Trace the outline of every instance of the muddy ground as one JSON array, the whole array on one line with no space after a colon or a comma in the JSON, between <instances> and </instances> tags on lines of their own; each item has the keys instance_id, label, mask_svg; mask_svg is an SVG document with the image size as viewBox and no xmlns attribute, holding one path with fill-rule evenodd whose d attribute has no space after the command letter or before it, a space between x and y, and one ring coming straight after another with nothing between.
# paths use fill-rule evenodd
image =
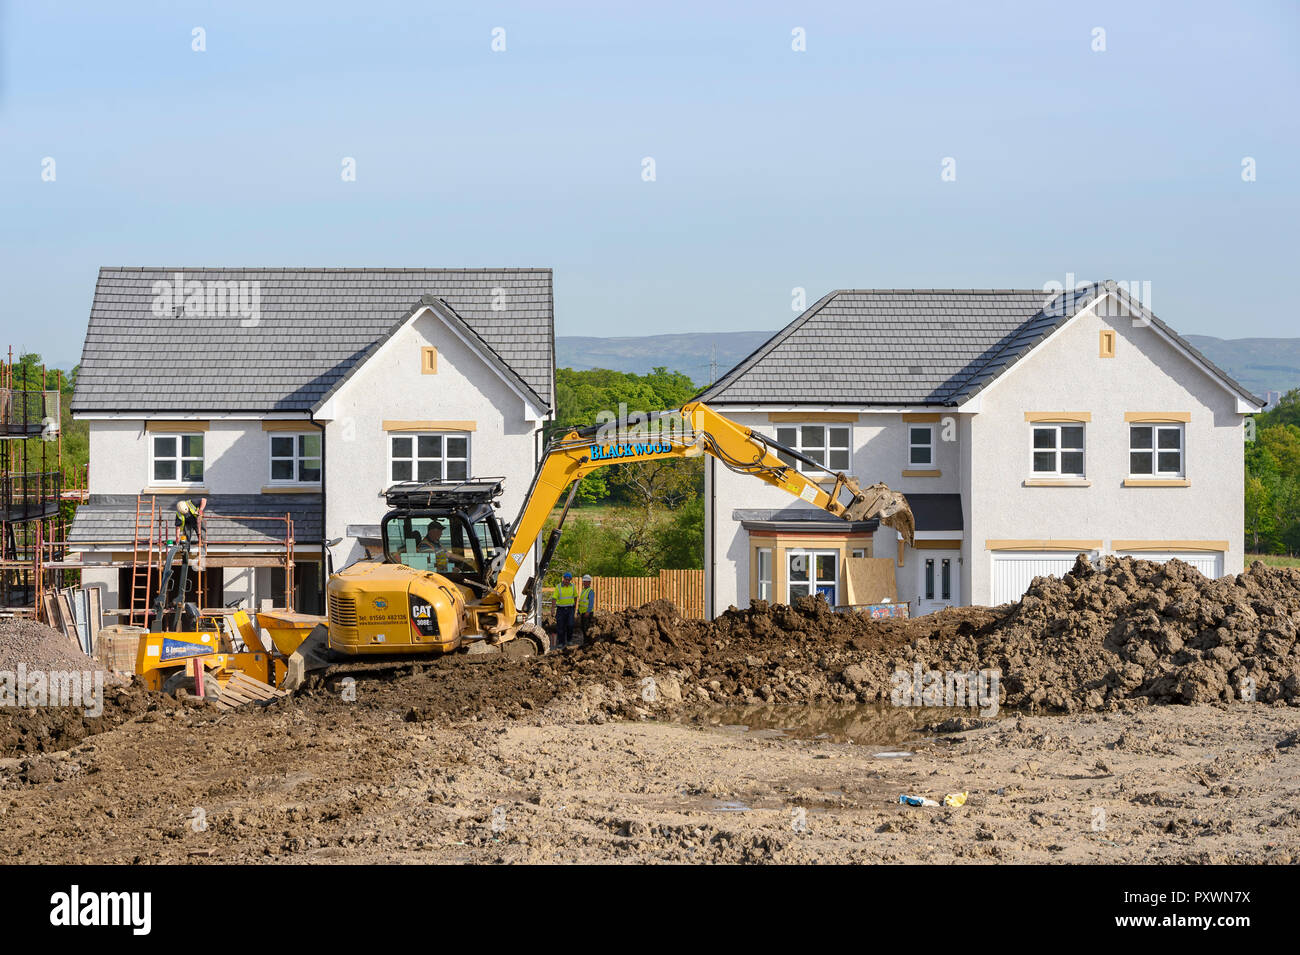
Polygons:
<instances>
[{"instance_id":1,"label":"muddy ground","mask_svg":"<svg viewBox=\"0 0 1300 955\"><path fill-rule=\"evenodd\" d=\"M679 620L670 604L600 616L589 645L524 661L457 657L391 669L338 670L292 697L223 714L202 702L161 697L136 687L110 688L102 717L48 710L0 712L0 856L18 862L850 861L1295 862L1300 830L1300 685L1296 646L1300 573L1256 568L1212 583L1184 565L1121 561L1101 572L1083 565L1061 580L1041 579L1017 605L949 611L914 621L877 622L833 613L819 601L730 612L711 624ZM913 667L1001 671L997 717L889 705L892 672ZM968 791L964 807L910 808L896 802L903 792L930 798Z\"/></svg>"},{"instance_id":2,"label":"muddy ground","mask_svg":"<svg viewBox=\"0 0 1300 955\"><path fill-rule=\"evenodd\" d=\"M369 697L364 687L353 704L300 699L217 718L201 708L160 709L62 752L11 762L0 776L0 855L12 862L139 863L176 862L1262 862L1295 863L1300 845L1300 710L1246 703L1144 708L1127 712L1062 716L1007 717L972 730L906 743L871 744L781 737L665 722L565 720L559 708L529 720L498 717L449 725L409 720L401 707ZM962 808L911 808L896 803L901 792L933 797L968 791Z\"/></svg>"}]
</instances>

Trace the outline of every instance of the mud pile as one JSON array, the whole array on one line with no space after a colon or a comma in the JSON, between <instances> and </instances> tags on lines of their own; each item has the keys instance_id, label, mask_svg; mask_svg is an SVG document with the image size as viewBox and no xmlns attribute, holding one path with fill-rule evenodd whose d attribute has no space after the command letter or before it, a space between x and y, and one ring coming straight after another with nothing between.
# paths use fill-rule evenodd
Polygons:
<instances>
[{"instance_id":1,"label":"mud pile","mask_svg":"<svg viewBox=\"0 0 1300 955\"><path fill-rule=\"evenodd\" d=\"M802 597L791 607L756 602L749 610L730 610L712 622L680 620L671 604L662 601L620 614L599 614L593 632L595 642L573 654L577 662L601 660L630 677L662 672L679 682L685 703L870 702L890 698L895 673L919 665L927 672L1001 671L1000 705L1058 712L1110 709L1134 700L1163 703L1192 703L1249 699L1300 705L1300 571L1255 565L1241 575L1211 581L1180 560L1162 564L1122 557L1098 570L1082 558L1064 578L1038 578L1019 602L997 608L959 608L907 621L872 620L859 615L836 614L820 600Z\"/></svg>"},{"instance_id":2,"label":"mud pile","mask_svg":"<svg viewBox=\"0 0 1300 955\"><path fill-rule=\"evenodd\" d=\"M1256 561L1244 574L1211 581L1180 560L1157 563L1129 558L1113 559L1100 571L1081 558L1063 578L1040 578L998 620L974 632L945 639L921 638L911 643L909 661L921 661L938 669L1001 668L1006 704L1064 711L1099 709L1122 700L1145 699L1151 702L1193 703L1247 699L1300 705L1300 650L1296 640L1300 614L1300 571L1268 567Z\"/></svg>"},{"instance_id":3,"label":"mud pile","mask_svg":"<svg viewBox=\"0 0 1300 955\"><path fill-rule=\"evenodd\" d=\"M65 750L76 745L88 737L107 731L139 717L180 709L184 705L171 696L146 690L138 677L129 685L103 685L102 710L97 701L85 706L0 706L0 758L4 758Z\"/></svg>"}]
</instances>

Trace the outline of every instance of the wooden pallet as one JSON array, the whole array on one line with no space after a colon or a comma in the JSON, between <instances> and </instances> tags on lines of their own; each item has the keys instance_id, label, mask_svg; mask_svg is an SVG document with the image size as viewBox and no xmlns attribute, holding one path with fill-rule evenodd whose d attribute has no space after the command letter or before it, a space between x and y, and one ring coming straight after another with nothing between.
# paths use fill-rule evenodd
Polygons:
<instances>
[{"instance_id":1,"label":"wooden pallet","mask_svg":"<svg viewBox=\"0 0 1300 955\"><path fill-rule=\"evenodd\" d=\"M240 671L236 671L229 681L221 689L217 704L219 709L230 710L249 703L265 701L288 695L288 691L275 688Z\"/></svg>"}]
</instances>

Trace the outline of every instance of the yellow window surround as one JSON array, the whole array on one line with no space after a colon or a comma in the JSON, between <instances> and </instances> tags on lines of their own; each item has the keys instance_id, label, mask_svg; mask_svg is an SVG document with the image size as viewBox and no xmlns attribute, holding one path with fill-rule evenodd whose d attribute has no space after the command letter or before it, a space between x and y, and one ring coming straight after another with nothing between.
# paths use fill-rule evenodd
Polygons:
<instances>
[{"instance_id":1,"label":"yellow window surround","mask_svg":"<svg viewBox=\"0 0 1300 955\"><path fill-rule=\"evenodd\" d=\"M1116 336L1115 331L1111 330L1101 330L1099 336L1099 357L1104 358L1115 358Z\"/></svg>"},{"instance_id":2,"label":"yellow window surround","mask_svg":"<svg viewBox=\"0 0 1300 955\"><path fill-rule=\"evenodd\" d=\"M1036 551L1041 550L1084 551L1101 549L1102 540L1050 539L988 539L985 544L986 551Z\"/></svg>"},{"instance_id":3,"label":"yellow window surround","mask_svg":"<svg viewBox=\"0 0 1300 955\"><path fill-rule=\"evenodd\" d=\"M382 423L382 430L389 432L421 432L425 431L438 432L475 432L477 427L477 422L472 420L394 420L384 419Z\"/></svg>"},{"instance_id":4,"label":"yellow window surround","mask_svg":"<svg viewBox=\"0 0 1300 955\"><path fill-rule=\"evenodd\" d=\"M145 421L145 432L150 433L201 433L209 430L209 422L205 420L155 420Z\"/></svg>"},{"instance_id":5,"label":"yellow window surround","mask_svg":"<svg viewBox=\"0 0 1300 955\"><path fill-rule=\"evenodd\" d=\"M1125 412L1124 421L1132 423L1175 423L1180 422L1185 423L1190 422L1190 412L1167 411L1169 412Z\"/></svg>"},{"instance_id":6,"label":"yellow window surround","mask_svg":"<svg viewBox=\"0 0 1300 955\"><path fill-rule=\"evenodd\" d=\"M1091 422L1091 412L1083 411L1072 412L1068 411L1061 411L1057 412L1024 412L1025 422Z\"/></svg>"},{"instance_id":7,"label":"yellow window surround","mask_svg":"<svg viewBox=\"0 0 1300 955\"><path fill-rule=\"evenodd\" d=\"M1127 478L1123 482L1123 487L1190 487L1191 481L1186 478L1158 479Z\"/></svg>"}]
</instances>

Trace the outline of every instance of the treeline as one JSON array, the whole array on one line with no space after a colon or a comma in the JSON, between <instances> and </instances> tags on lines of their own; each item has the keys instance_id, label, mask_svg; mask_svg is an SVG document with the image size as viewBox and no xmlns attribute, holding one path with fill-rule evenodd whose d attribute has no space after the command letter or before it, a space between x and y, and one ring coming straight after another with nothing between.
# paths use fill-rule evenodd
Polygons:
<instances>
[{"instance_id":1,"label":"treeline","mask_svg":"<svg viewBox=\"0 0 1300 955\"><path fill-rule=\"evenodd\" d=\"M1245 541L1247 551L1254 553L1300 555L1300 389L1293 389L1271 410L1253 418L1253 441L1248 431L1245 449Z\"/></svg>"},{"instance_id":2,"label":"treeline","mask_svg":"<svg viewBox=\"0 0 1300 955\"><path fill-rule=\"evenodd\" d=\"M589 474L582 482L551 567L556 576L564 571L606 576L643 576L665 569L701 568L703 564L704 516L702 458L619 463ZM700 390L688 376L659 367L645 375L601 369L577 371L561 367L556 373L556 420L550 430L552 434L568 428L596 425L622 413L633 414L678 408Z\"/></svg>"}]
</instances>

